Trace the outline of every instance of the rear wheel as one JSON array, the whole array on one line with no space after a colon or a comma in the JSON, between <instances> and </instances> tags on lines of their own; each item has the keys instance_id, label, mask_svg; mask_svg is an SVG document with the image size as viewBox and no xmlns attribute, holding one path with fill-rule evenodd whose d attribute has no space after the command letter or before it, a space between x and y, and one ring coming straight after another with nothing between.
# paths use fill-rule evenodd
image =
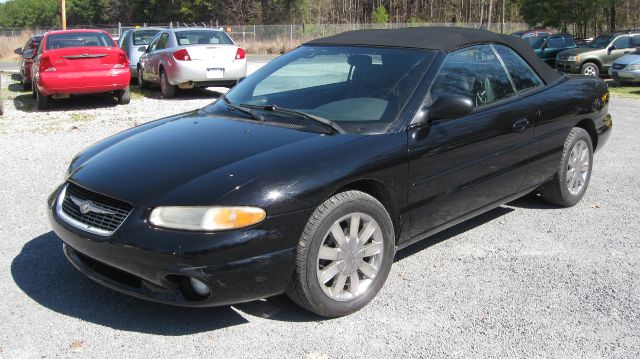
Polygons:
<instances>
[{"instance_id":1,"label":"rear wheel","mask_svg":"<svg viewBox=\"0 0 640 359\"><path fill-rule=\"evenodd\" d=\"M24 80L24 78L21 78L21 83L23 92L24 91L28 91L32 88L31 83Z\"/></svg>"},{"instance_id":2,"label":"rear wheel","mask_svg":"<svg viewBox=\"0 0 640 359\"><path fill-rule=\"evenodd\" d=\"M123 105L129 104L130 102L130 87L128 87L124 90L122 90L118 92L117 96L118 104Z\"/></svg>"},{"instance_id":3,"label":"rear wheel","mask_svg":"<svg viewBox=\"0 0 640 359\"><path fill-rule=\"evenodd\" d=\"M168 80L168 77L165 71L162 68L161 73L161 82L160 84L162 96L166 98L171 98L175 96L176 90L176 86L171 85Z\"/></svg>"},{"instance_id":4,"label":"rear wheel","mask_svg":"<svg viewBox=\"0 0 640 359\"><path fill-rule=\"evenodd\" d=\"M37 109L40 110L44 110L48 109L50 104L50 100L49 96L44 95L39 91L36 90L36 97Z\"/></svg>"},{"instance_id":5,"label":"rear wheel","mask_svg":"<svg viewBox=\"0 0 640 359\"><path fill-rule=\"evenodd\" d=\"M140 89L144 89L148 87L148 85L144 80L143 76L143 72L141 68L138 68L137 84Z\"/></svg>"},{"instance_id":6,"label":"rear wheel","mask_svg":"<svg viewBox=\"0 0 640 359\"><path fill-rule=\"evenodd\" d=\"M589 183L592 169L593 157L593 147L590 135L584 129L576 127L572 129L565 142L562 157L557 171L553 179L540 187L540 193L543 199L549 202L560 206L567 207L573 206L579 202L585 193Z\"/></svg>"},{"instance_id":7,"label":"rear wheel","mask_svg":"<svg viewBox=\"0 0 640 359\"><path fill-rule=\"evenodd\" d=\"M393 224L384 206L372 196L358 191L346 191L335 195L320 205L311 216L301 237L298 245L296 267L292 281L286 294L299 305L319 315L327 317L336 317L350 314L364 307L374 298L383 285L390 270L395 252Z\"/></svg>"},{"instance_id":8,"label":"rear wheel","mask_svg":"<svg viewBox=\"0 0 640 359\"><path fill-rule=\"evenodd\" d=\"M590 62L586 62L588 63L584 63L581 67L581 73L584 75L598 77L600 72L598 65L594 63Z\"/></svg>"}]
</instances>

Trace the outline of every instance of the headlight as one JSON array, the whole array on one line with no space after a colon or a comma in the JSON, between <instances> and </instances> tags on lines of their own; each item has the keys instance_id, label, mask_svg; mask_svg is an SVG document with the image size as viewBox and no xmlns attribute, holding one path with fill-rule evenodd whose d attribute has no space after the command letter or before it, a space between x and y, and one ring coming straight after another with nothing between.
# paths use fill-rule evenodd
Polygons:
<instances>
[{"instance_id":1,"label":"headlight","mask_svg":"<svg viewBox=\"0 0 640 359\"><path fill-rule=\"evenodd\" d=\"M260 222L264 220L266 216L266 212L261 208L239 206L237 207L196 207L169 206L165 207L156 207L151 213L149 219L150 223L158 227L173 229L200 231L211 231L243 228Z\"/></svg>"},{"instance_id":2,"label":"headlight","mask_svg":"<svg viewBox=\"0 0 640 359\"><path fill-rule=\"evenodd\" d=\"M625 70L636 71L640 70L640 64L631 64L633 65L629 65L625 68L627 69Z\"/></svg>"},{"instance_id":3,"label":"headlight","mask_svg":"<svg viewBox=\"0 0 640 359\"><path fill-rule=\"evenodd\" d=\"M578 62L580 61L580 57L578 56L568 56L567 60L573 62Z\"/></svg>"}]
</instances>

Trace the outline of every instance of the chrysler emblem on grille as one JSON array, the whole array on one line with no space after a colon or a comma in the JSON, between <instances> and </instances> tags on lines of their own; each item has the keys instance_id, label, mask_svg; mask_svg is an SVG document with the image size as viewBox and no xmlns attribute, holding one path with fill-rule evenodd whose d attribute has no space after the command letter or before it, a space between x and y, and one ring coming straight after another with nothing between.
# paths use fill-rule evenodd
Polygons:
<instances>
[{"instance_id":1,"label":"chrysler emblem on grille","mask_svg":"<svg viewBox=\"0 0 640 359\"><path fill-rule=\"evenodd\" d=\"M84 214L91 212L99 214L112 215L116 214L114 212L97 207L92 201L88 200L83 200L76 197L72 195L69 195L70 200L79 207L81 213Z\"/></svg>"}]
</instances>

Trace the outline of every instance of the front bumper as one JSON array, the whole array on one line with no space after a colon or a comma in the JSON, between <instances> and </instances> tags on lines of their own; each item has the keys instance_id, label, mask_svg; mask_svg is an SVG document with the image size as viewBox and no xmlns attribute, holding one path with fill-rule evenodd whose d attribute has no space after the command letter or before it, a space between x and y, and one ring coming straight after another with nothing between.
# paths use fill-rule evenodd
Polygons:
<instances>
[{"instance_id":1,"label":"front bumper","mask_svg":"<svg viewBox=\"0 0 640 359\"><path fill-rule=\"evenodd\" d=\"M56 190L49 199L48 217L53 230L63 240L65 254L71 263L85 275L101 284L121 292L144 299L174 305L200 307L225 305L255 300L283 293L288 285L294 269L297 242L311 211L302 211L268 218L259 225L245 229L212 233L201 233L160 229L150 226L146 221L149 209L135 208L120 227L109 237L98 236L81 230L67 223L57 214L53 203L58 194ZM195 278L206 284L211 290L211 295L194 298L188 287L188 278Z\"/></svg>"},{"instance_id":2,"label":"front bumper","mask_svg":"<svg viewBox=\"0 0 640 359\"><path fill-rule=\"evenodd\" d=\"M556 69L563 72L574 73L580 73L580 63L573 61L561 60L557 59L559 60L556 60Z\"/></svg>"}]
</instances>

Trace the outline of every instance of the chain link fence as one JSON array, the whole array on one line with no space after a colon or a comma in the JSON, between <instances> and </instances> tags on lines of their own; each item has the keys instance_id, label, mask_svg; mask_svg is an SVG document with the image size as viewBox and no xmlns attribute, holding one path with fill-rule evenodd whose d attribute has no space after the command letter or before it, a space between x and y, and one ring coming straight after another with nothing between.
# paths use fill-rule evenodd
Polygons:
<instances>
[{"instance_id":1,"label":"chain link fence","mask_svg":"<svg viewBox=\"0 0 640 359\"><path fill-rule=\"evenodd\" d=\"M83 25L73 26L67 28L97 28L105 30L113 36L118 38L126 29L149 27L213 27L227 32L238 44L246 49L248 53L259 54L276 54L285 52L307 41L320 37L329 36L346 31L362 29L386 29L406 27L433 26L441 26L483 28L495 32L508 34L528 28L525 23L492 23L491 25L475 23L402 23L368 24L364 23L350 24L302 24L280 25L230 25L216 26L212 24L189 24L174 22L162 24L125 25L120 24L114 25ZM0 28L0 61L11 59L13 55L13 49L22 46L30 36L43 33L54 28Z\"/></svg>"}]
</instances>

